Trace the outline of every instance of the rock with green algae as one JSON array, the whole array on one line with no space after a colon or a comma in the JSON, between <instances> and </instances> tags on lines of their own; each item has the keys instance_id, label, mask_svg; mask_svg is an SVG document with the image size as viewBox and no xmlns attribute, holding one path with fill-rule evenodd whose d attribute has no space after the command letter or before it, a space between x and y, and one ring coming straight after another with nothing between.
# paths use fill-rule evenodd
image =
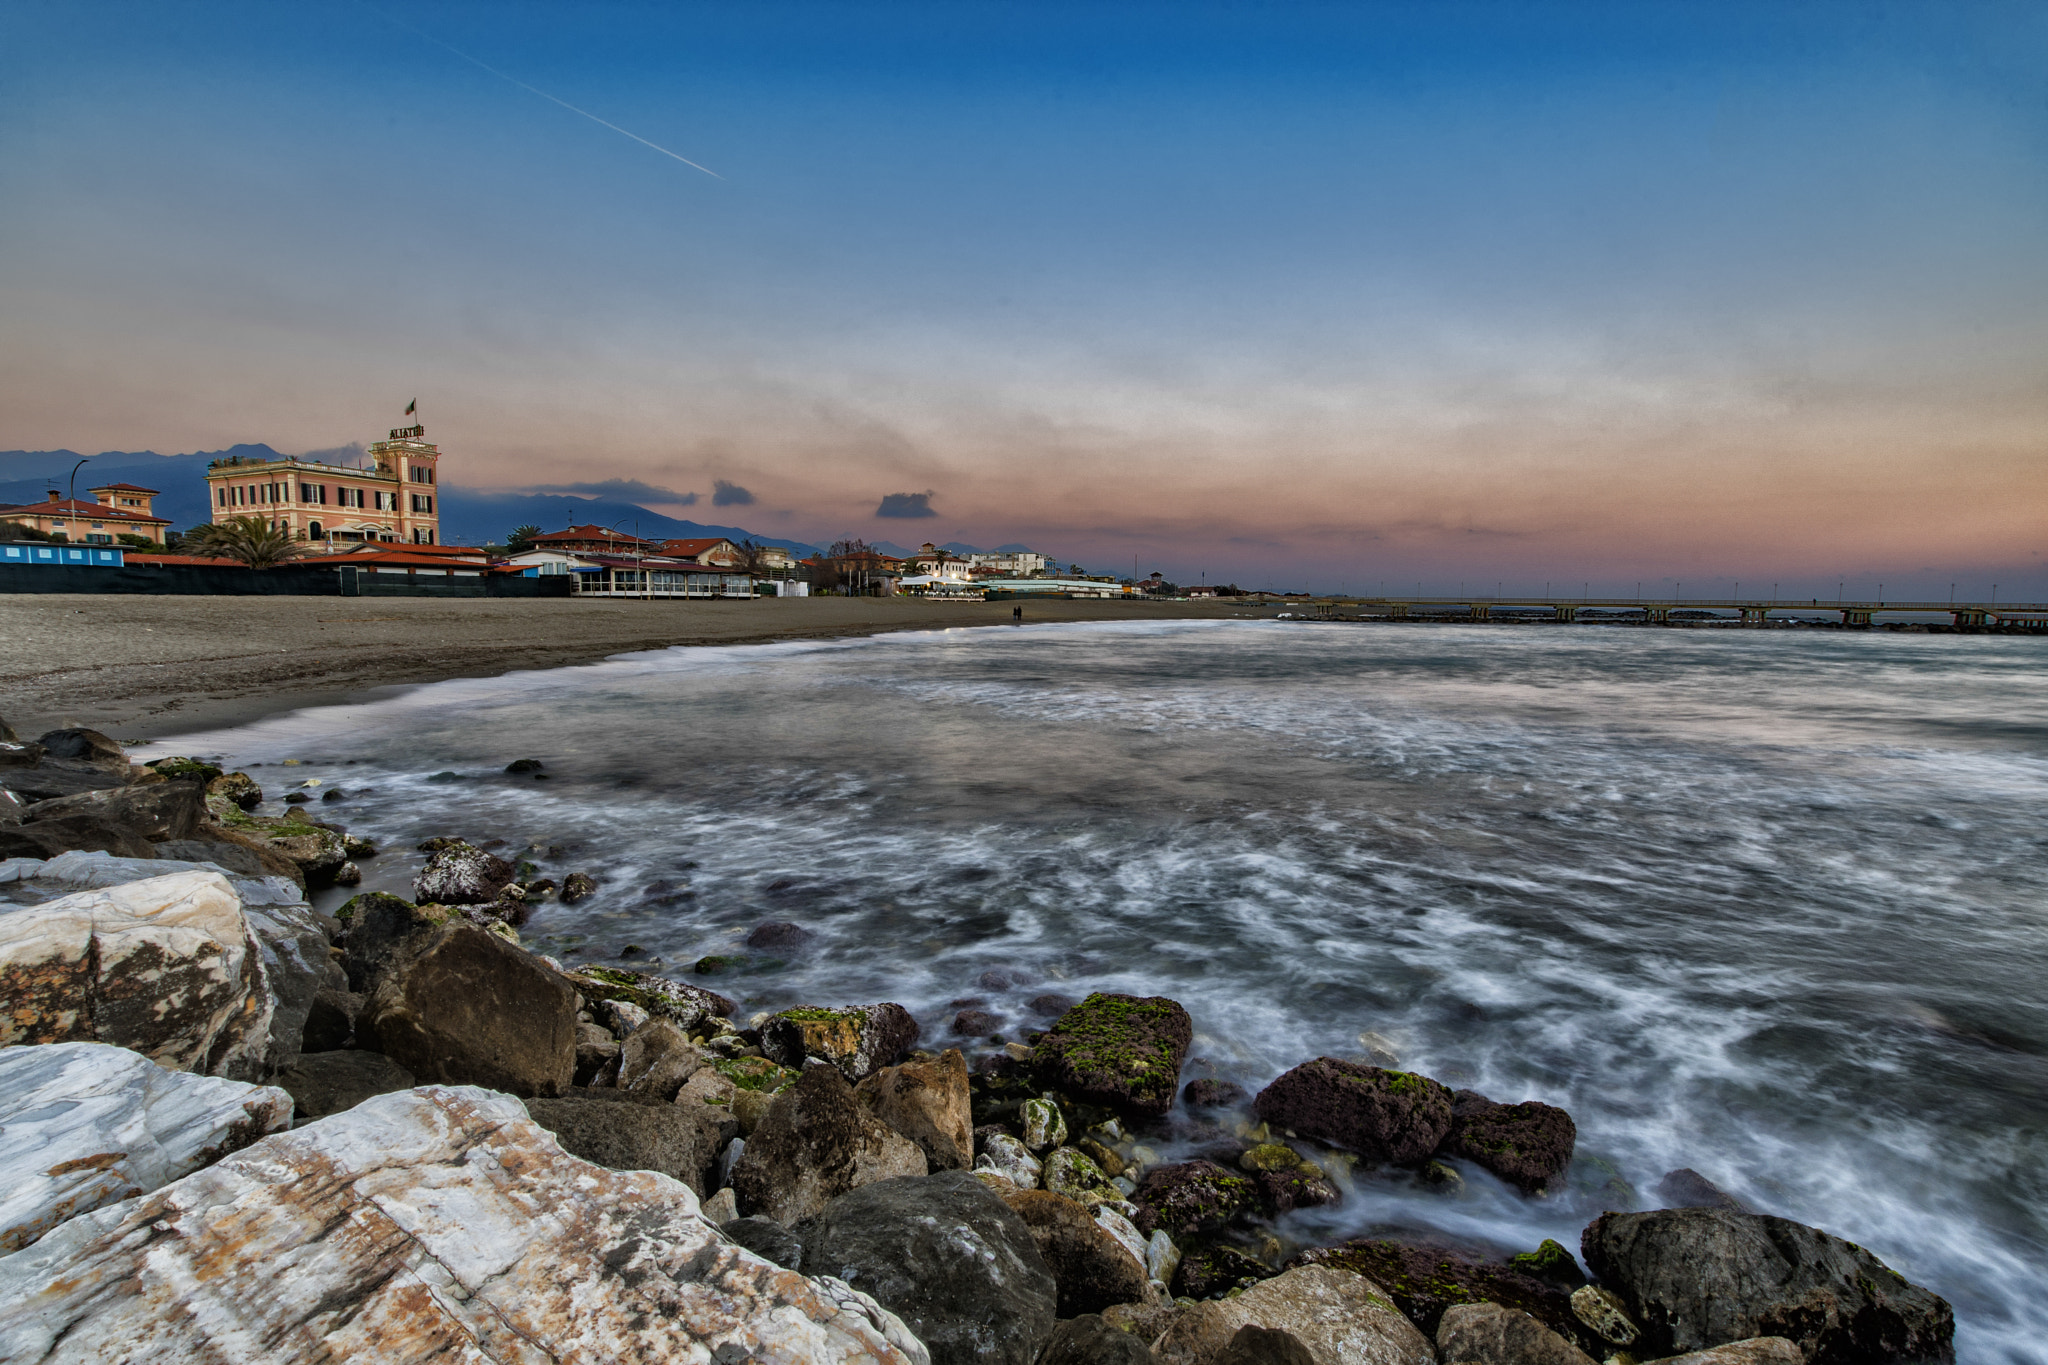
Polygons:
<instances>
[{"instance_id":1,"label":"rock with green algae","mask_svg":"<svg viewBox=\"0 0 2048 1365\"><path fill-rule=\"evenodd\" d=\"M1042 1188L1091 1207L1105 1203L1122 1204L1124 1196L1087 1155L1072 1147L1061 1147L1047 1155L1040 1181Z\"/></svg>"},{"instance_id":2,"label":"rock with green algae","mask_svg":"<svg viewBox=\"0 0 2048 1365\"><path fill-rule=\"evenodd\" d=\"M1021 1106L1024 1144L1036 1153L1064 1145L1068 1135L1067 1125L1057 1103L1048 1097L1026 1099Z\"/></svg>"},{"instance_id":3,"label":"rock with green algae","mask_svg":"<svg viewBox=\"0 0 2048 1365\"><path fill-rule=\"evenodd\" d=\"M1385 1240L1359 1239L1336 1246L1311 1249L1296 1257L1292 1264L1333 1266L1365 1275L1391 1295L1403 1313L1426 1333L1434 1334L1445 1311L1456 1304L1492 1302L1527 1313L1555 1332L1589 1350L1598 1348L1571 1309L1569 1294L1560 1287L1510 1266L1487 1261L1446 1246L1418 1245Z\"/></svg>"},{"instance_id":4,"label":"rock with green algae","mask_svg":"<svg viewBox=\"0 0 2048 1365\"><path fill-rule=\"evenodd\" d=\"M1096 993L1066 1011L1038 1040L1031 1053L1031 1067L1039 1084L1080 1101L1112 1109L1125 1118L1161 1118L1171 1110L1178 1087L1179 1074L1192 1038L1192 1021L1184 1008L1168 998Z\"/></svg>"},{"instance_id":5,"label":"rock with green algae","mask_svg":"<svg viewBox=\"0 0 2048 1365\"><path fill-rule=\"evenodd\" d=\"M656 1018L669 1019L686 1033L699 1033L708 1028L715 1029L738 1008L736 1001L694 985L619 968L587 966L567 974L571 983L587 1002L612 1001L634 1005Z\"/></svg>"},{"instance_id":6,"label":"rock with green algae","mask_svg":"<svg viewBox=\"0 0 2048 1365\"><path fill-rule=\"evenodd\" d=\"M1566 1110L1536 1101L1498 1105L1468 1090L1455 1095L1453 1122L1440 1147L1441 1155L1469 1160L1530 1195L1546 1191L1570 1166L1576 1142L1576 1126Z\"/></svg>"},{"instance_id":7,"label":"rock with green algae","mask_svg":"<svg viewBox=\"0 0 2048 1365\"><path fill-rule=\"evenodd\" d=\"M1544 1239L1535 1251L1515 1254L1509 1262L1517 1270L1535 1277L1572 1287L1586 1283L1586 1277L1569 1250L1554 1239Z\"/></svg>"},{"instance_id":8,"label":"rock with green algae","mask_svg":"<svg viewBox=\"0 0 2048 1365\"><path fill-rule=\"evenodd\" d=\"M1274 1127L1350 1149L1368 1160L1409 1165L1429 1158L1450 1130L1453 1119L1453 1093L1439 1082L1413 1073L1395 1071L1323 1056L1289 1070L1260 1092L1253 1103L1256 1114Z\"/></svg>"},{"instance_id":9,"label":"rock with green algae","mask_svg":"<svg viewBox=\"0 0 2048 1365\"><path fill-rule=\"evenodd\" d=\"M874 1005L834 1008L807 1006L781 1011L761 1025L761 1049L771 1060L788 1067L800 1068L813 1057L833 1064L849 1082L856 1083L882 1068L899 1063L917 1042L919 1027L904 1007L889 1001Z\"/></svg>"},{"instance_id":10,"label":"rock with green algae","mask_svg":"<svg viewBox=\"0 0 2048 1365\"><path fill-rule=\"evenodd\" d=\"M1133 1198L1140 1212L1136 1225L1147 1234L1162 1228L1175 1238L1215 1230L1259 1206L1258 1190L1252 1180L1204 1159L1151 1168L1141 1181Z\"/></svg>"},{"instance_id":11,"label":"rock with green algae","mask_svg":"<svg viewBox=\"0 0 2048 1365\"><path fill-rule=\"evenodd\" d=\"M179 756L156 760L144 765L170 781L192 781L208 783L225 775L223 769L195 758Z\"/></svg>"}]
</instances>

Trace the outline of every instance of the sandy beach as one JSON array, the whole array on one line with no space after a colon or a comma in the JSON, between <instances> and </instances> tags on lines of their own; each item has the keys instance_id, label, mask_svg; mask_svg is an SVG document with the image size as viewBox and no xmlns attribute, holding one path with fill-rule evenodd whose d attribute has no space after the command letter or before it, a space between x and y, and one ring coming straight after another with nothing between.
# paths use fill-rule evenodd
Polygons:
<instances>
[{"instance_id":1,"label":"sandy beach","mask_svg":"<svg viewBox=\"0 0 2048 1365\"><path fill-rule=\"evenodd\" d=\"M375 689L584 663L626 652L686 645L724 645L1008 623L1014 603L929 603L916 599L825 598L685 601L39 595L0 595L0 656L9 661L0 689L0 717L26 735L72 724L93 727L129 743L243 723L274 712L359 699ZM1056 600L1023 604L1031 622L1227 617L1256 613L1249 605L1207 602L1130 603Z\"/></svg>"}]
</instances>

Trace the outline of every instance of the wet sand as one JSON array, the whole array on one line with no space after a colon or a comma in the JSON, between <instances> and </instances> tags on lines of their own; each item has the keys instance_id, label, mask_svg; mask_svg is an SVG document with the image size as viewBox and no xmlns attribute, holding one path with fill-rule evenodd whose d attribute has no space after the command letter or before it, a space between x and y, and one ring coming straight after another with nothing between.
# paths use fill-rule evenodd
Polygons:
<instances>
[{"instance_id":1,"label":"wet sand","mask_svg":"<svg viewBox=\"0 0 2048 1365\"><path fill-rule=\"evenodd\" d=\"M26 736L73 724L100 729L126 744L244 723L275 712L362 699L384 688L585 663L621 653L683 645L722 645L1009 623L1015 602L928 603L915 599L824 598L687 601L49 595L0 595L0 717ZM1028 622L1228 617L1265 614L1248 604L1212 602L1129 603L1057 600L1023 603Z\"/></svg>"}]
</instances>

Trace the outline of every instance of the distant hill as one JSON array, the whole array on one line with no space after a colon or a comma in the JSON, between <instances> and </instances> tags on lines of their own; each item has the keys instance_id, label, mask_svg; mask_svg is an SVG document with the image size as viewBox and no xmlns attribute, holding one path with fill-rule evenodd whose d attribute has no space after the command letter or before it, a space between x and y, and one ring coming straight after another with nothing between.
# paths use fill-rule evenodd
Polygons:
<instances>
[{"instance_id":1,"label":"distant hill","mask_svg":"<svg viewBox=\"0 0 2048 1365\"><path fill-rule=\"evenodd\" d=\"M573 524L620 525L620 529L648 538L673 539L723 537L781 545L804 557L818 553L818 546L784 537L770 536L735 526L713 525L671 518L629 502L584 499L568 496L466 488L458 484L440 485L443 540L451 544L501 543L511 529L526 523L557 531ZM76 488L82 498L93 485L127 481L160 490L154 509L181 530L210 519L204 479L210 461L232 455L256 459L284 458L267 444L239 444L225 450L171 455L148 452L103 452L78 472ZM13 451L0 452L0 504L41 502L52 488L68 493L70 469L82 457L74 451Z\"/></svg>"}]
</instances>

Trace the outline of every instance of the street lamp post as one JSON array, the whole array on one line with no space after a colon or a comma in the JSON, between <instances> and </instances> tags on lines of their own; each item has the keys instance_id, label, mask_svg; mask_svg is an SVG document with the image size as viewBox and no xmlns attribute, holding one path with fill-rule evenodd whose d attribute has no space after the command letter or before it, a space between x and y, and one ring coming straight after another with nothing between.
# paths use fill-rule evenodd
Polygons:
<instances>
[{"instance_id":1,"label":"street lamp post","mask_svg":"<svg viewBox=\"0 0 2048 1365\"><path fill-rule=\"evenodd\" d=\"M75 494L76 490L75 483L77 471L92 457L86 457L79 460L74 466L69 477L69 497L67 501L67 543L77 543L76 527Z\"/></svg>"}]
</instances>

